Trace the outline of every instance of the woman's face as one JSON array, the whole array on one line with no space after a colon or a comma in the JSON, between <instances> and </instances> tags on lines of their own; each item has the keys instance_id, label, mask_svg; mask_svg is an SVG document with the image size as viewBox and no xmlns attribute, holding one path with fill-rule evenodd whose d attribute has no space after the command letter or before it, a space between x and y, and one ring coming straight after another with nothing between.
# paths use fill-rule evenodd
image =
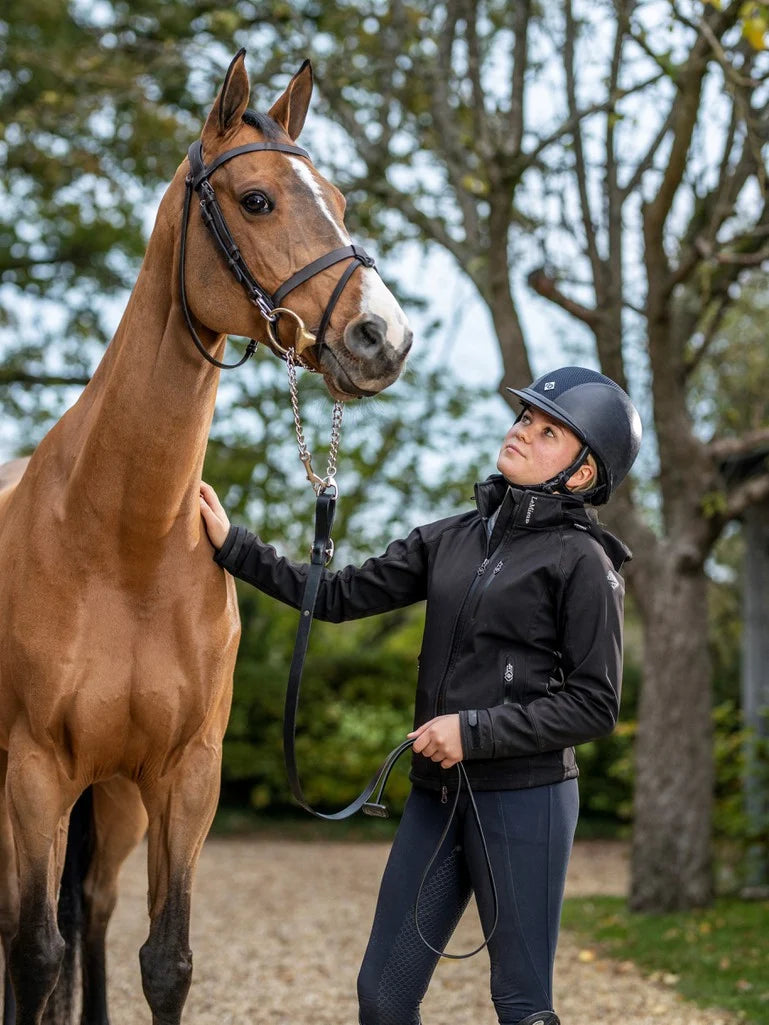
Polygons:
<instances>
[{"instance_id":1,"label":"woman's face","mask_svg":"<svg viewBox=\"0 0 769 1025\"><path fill-rule=\"evenodd\" d=\"M540 484L550 479L571 464L580 452L582 445L579 439L568 427L534 407L528 407L506 435L497 461L497 468L510 483L523 486ZM575 486L580 470L566 483Z\"/></svg>"}]
</instances>

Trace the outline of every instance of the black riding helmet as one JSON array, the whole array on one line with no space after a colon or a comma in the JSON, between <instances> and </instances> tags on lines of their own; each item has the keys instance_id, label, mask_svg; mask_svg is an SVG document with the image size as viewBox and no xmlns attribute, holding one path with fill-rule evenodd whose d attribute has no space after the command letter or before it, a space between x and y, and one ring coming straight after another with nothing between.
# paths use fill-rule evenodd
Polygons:
<instances>
[{"instance_id":1,"label":"black riding helmet","mask_svg":"<svg viewBox=\"0 0 769 1025\"><path fill-rule=\"evenodd\" d=\"M563 489L566 482L592 452L598 467L598 485L582 496L593 505L605 504L631 468L640 448L642 429L639 415L626 392L605 375L583 367L567 366L545 374L523 389L507 388L524 403L524 407L533 406L568 426L583 443L583 448L574 463L542 486L551 491Z\"/></svg>"}]
</instances>

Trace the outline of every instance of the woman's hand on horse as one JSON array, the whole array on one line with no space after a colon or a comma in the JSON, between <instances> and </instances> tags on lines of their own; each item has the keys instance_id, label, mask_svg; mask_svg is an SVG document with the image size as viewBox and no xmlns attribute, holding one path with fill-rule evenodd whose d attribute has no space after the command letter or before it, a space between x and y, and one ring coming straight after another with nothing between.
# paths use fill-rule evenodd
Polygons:
<instances>
[{"instance_id":1,"label":"woman's hand on horse","mask_svg":"<svg viewBox=\"0 0 769 1025\"><path fill-rule=\"evenodd\" d=\"M213 488L202 480L200 488L200 504L201 514L210 540L213 546L218 549L222 547L230 530L230 521Z\"/></svg>"},{"instance_id":2,"label":"woman's hand on horse","mask_svg":"<svg viewBox=\"0 0 769 1025\"><path fill-rule=\"evenodd\" d=\"M408 739L414 738L413 751L440 763L441 767L447 769L463 759L459 715L455 713L440 716L433 718L411 733L407 734Z\"/></svg>"}]
</instances>

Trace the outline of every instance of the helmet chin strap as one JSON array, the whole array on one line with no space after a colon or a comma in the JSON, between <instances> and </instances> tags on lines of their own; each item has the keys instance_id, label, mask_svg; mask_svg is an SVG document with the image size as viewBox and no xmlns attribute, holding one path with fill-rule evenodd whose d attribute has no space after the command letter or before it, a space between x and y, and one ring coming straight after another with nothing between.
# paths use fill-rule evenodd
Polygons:
<instances>
[{"instance_id":1,"label":"helmet chin strap","mask_svg":"<svg viewBox=\"0 0 769 1025\"><path fill-rule=\"evenodd\" d=\"M571 494L566 487L566 483L579 469L585 462L590 451L588 445L583 445L575 460L570 465L553 477L539 486L544 491L548 493L561 492L566 492ZM585 492L581 494L579 492L577 497L587 496L591 492Z\"/></svg>"}]
</instances>

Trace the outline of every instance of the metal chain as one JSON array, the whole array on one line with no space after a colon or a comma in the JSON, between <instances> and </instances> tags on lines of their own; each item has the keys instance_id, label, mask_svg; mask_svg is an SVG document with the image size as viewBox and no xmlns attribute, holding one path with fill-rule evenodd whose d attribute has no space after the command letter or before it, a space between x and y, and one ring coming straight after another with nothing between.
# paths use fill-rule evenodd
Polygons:
<instances>
[{"instance_id":1,"label":"metal chain","mask_svg":"<svg viewBox=\"0 0 769 1025\"><path fill-rule=\"evenodd\" d=\"M332 424L326 478L321 478L314 472L311 462L312 457L305 441L299 408L295 349L292 347L287 350L286 357L291 402L294 420L300 461L304 464L307 476L317 495L328 486L336 487L335 480L337 469L337 459L344 405L340 400L335 401L332 413Z\"/></svg>"},{"instance_id":2,"label":"metal chain","mask_svg":"<svg viewBox=\"0 0 769 1025\"><path fill-rule=\"evenodd\" d=\"M328 458L327 467L327 478L330 483L334 482L337 470L337 456L340 438L341 426L344 409L344 403L339 400L335 400L332 415L332 424Z\"/></svg>"},{"instance_id":3,"label":"metal chain","mask_svg":"<svg viewBox=\"0 0 769 1025\"><path fill-rule=\"evenodd\" d=\"M300 416L298 400L298 394L295 359L295 351L292 347L287 350L286 357L286 363L288 374L291 401L293 412L297 439L300 457L303 460L308 453L306 448Z\"/></svg>"}]
</instances>

